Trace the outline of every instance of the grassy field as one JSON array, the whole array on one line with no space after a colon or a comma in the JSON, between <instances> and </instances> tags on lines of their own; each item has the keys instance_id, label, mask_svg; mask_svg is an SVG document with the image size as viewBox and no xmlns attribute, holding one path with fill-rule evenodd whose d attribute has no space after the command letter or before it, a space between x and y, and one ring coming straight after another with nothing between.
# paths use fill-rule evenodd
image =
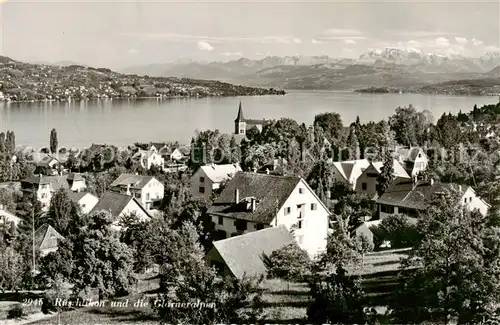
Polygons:
<instances>
[{"instance_id":1,"label":"grassy field","mask_svg":"<svg viewBox=\"0 0 500 325\"><path fill-rule=\"evenodd\" d=\"M135 294L119 299L119 301L129 300L128 307L83 308L61 313L61 324L158 324L158 320L154 316L153 309L146 307L134 307L133 303L139 299L155 296L155 291L159 285L157 279L143 278L137 283ZM263 305L264 309L263 323L285 324L292 323L296 324L307 323L306 312L310 299L308 286L304 283L294 283L281 280L265 280L263 284ZM364 267L350 270L352 274L361 275L363 287L366 293L367 303L383 313L384 307L391 300L391 293L398 282L397 277L400 259L406 256L407 250L390 250L392 251L368 253L364 258ZM55 317L31 323L41 325L57 324L57 314Z\"/></svg>"}]
</instances>

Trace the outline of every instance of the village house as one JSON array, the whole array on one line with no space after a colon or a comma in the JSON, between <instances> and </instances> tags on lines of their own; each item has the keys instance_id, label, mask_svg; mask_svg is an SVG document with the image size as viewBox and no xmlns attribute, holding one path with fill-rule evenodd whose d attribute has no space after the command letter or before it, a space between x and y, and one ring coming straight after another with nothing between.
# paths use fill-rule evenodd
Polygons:
<instances>
[{"instance_id":1,"label":"village house","mask_svg":"<svg viewBox=\"0 0 500 325\"><path fill-rule=\"evenodd\" d=\"M377 179L381 172L383 166L383 162L372 162L367 168L363 170L361 174L357 179L355 191L358 193L368 195L369 197L373 197L377 195L377 187L378 183ZM408 174L404 168L397 160L393 160L394 178L399 178L412 179Z\"/></svg>"},{"instance_id":2,"label":"village house","mask_svg":"<svg viewBox=\"0 0 500 325\"><path fill-rule=\"evenodd\" d=\"M50 203L53 194L60 189L64 189L75 192L83 191L86 187L85 180L80 174L67 174L69 175L57 176L47 176L39 175L30 177L21 181L21 190L23 194L28 195L32 193L36 194L37 198L41 204L44 211L48 210Z\"/></svg>"},{"instance_id":3,"label":"village house","mask_svg":"<svg viewBox=\"0 0 500 325\"><path fill-rule=\"evenodd\" d=\"M330 212L305 181L301 177L293 176L281 176L244 172L238 172L228 183L208 211L218 239L223 239L266 228L284 225L289 229L294 229L294 235L300 247L307 251L313 258L326 249L326 242L328 233Z\"/></svg>"},{"instance_id":4,"label":"village house","mask_svg":"<svg viewBox=\"0 0 500 325\"><path fill-rule=\"evenodd\" d=\"M132 196L138 200L147 211L152 210L162 203L161 202L164 197L164 185L159 180L152 176L147 176L123 173L110 185L110 191L111 191Z\"/></svg>"},{"instance_id":5,"label":"village house","mask_svg":"<svg viewBox=\"0 0 500 325\"><path fill-rule=\"evenodd\" d=\"M410 148L400 148L395 151L393 155L400 163L411 177L415 177L421 172L426 170L429 163L429 159L423 149L418 147L412 147Z\"/></svg>"},{"instance_id":6,"label":"village house","mask_svg":"<svg viewBox=\"0 0 500 325\"><path fill-rule=\"evenodd\" d=\"M349 187L350 189L355 190L357 182L358 177L362 174L365 169L369 167L370 163L367 159L360 159L356 160L333 162L334 181L337 182L342 183Z\"/></svg>"},{"instance_id":7,"label":"village house","mask_svg":"<svg viewBox=\"0 0 500 325\"><path fill-rule=\"evenodd\" d=\"M285 225L280 225L276 227L272 227L252 232L231 238L215 241L213 246L206 255L206 259L210 265L216 267L219 273L225 276L235 277L241 279L244 275L249 276L258 276L266 272L266 267L262 258L263 254L269 256L272 252L290 244L294 243L294 239Z\"/></svg>"},{"instance_id":8,"label":"village house","mask_svg":"<svg viewBox=\"0 0 500 325\"><path fill-rule=\"evenodd\" d=\"M68 195L71 200L78 205L82 213L86 214L90 212L95 206L98 202L99 200L97 197L90 193L86 192L78 192L68 191Z\"/></svg>"},{"instance_id":9,"label":"village house","mask_svg":"<svg viewBox=\"0 0 500 325\"><path fill-rule=\"evenodd\" d=\"M35 246L40 252L41 257L45 256L50 253L57 251L58 247L58 242L65 238L57 232L53 227L48 224L44 224L38 228L35 232Z\"/></svg>"},{"instance_id":10,"label":"village house","mask_svg":"<svg viewBox=\"0 0 500 325\"><path fill-rule=\"evenodd\" d=\"M179 148L175 148L170 155L170 161L179 163L187 161L189 159L190 149L189 147L177 147Z\"/></svg>"},{"instance_id":11,"label":"village house","mask_svg":"<svg viewBox=\"0 0 500 325\"><path fill-rule=\"evenodd\" d=\"M283 158L277 158L270 161L270 162L259 169L257 171L258 173L262 173L276 175L285 175L286 171L287 164L287 160Z\"/></svg>"},{"instance_id":12,"label":"village house","mask_svg":"<svg viewBox=\"0 0 500 325\"><path fill-rule=\"evenodd\" d=\"M387 240L383 240L378 248L376 245L377 241L375 235L372 230L375 227L379 227L382 221L381 219L376 219L378 220L373 220L365 221L358 225L351 233L351 237L358 237L358 238L363 236L369 243L373 244L374 249L381 248L391 248L391 243ZM411 224L415 225L419 221L415 218L407 217L406 220Z\"/></svg>"},{"instance_id":13,"label":"village house","mask_svg":"<svg viewBox=\"0 0 500 325\"><path fill-rule=\"evenodd\" d=\"M158 167L162 169L164 168L165 162L164 158L159 154L157 150L153 149L149 149L151 150L140 150L131 158L138 161L139 161L141 166L142 167L149 170L153 165Z\"/></svg>"},{"instance_id":14,"label":"village house","mask_svg":"<svg viewBox=\"0 0 500 325\"><path fill-rule=\"evenodd\" d=\"M221 183L228 181L238 172L242 170L239 164L226 164L222 165L210 164L211 165L201 166L191 177L191 191L194 196L203 198L208 201L211 197L214 190L219 189Z\"/></svg>"},{"instance_id":15,"label":"village house","mask_svg":"<svg viewBox=\"0 0 500 325\"><path fill-rule=\"evenodd\" d=\"M0 205L0 224L8 225L9 224L13 224L16 228L22 221L22 219L18 217L13 213L9 211L2 205Z\"/></svg>"},{"instance_id":16,"label":"village house","mask_svg":"<svg viewBox=\"0 0 500 325\"><path fill-rule=\"evenodd\" d=\"M104 193L97 203L90 212L91 213L103 211L109 212L113 216L114 220L113 225L115 229L120 229L119 223L123 217L134 214L142 221L149 221L151 217L150 213L145 208L138 199L130 195L128 195L109 191Z\"/></svg>"},{"instance_id":17,"label":"village house","mask_svg":"<svg viewBox=\"0 0 500 325\"><path fill-rule=\"evenodd\" d=\"M404 214L411 217L418 217L418 211L426 210L429 200L436 194L445 192L445 191L454 189L458 191L459 195L456 200L469 210L478 209L482 215L486 215L490 205L476 195L475 191L469 186L450 183L440 183L433 180L427 181L417 181L416 183L410 179L397 179L376 201L379 218L382 219L393 214Z\"/></svg>"},{"instance_id":18,"label":"village house","mask_svg":"<svg viewBox=\"0 0 500 325\"><path fill-rule=\"evenodd\" d=\"M36 166L35 170L35 174L42 174L48 176L60 175L62 171L63 167L61 163L55 158L49 155L43 154L38 154L34 161Z\"/></svg>"}]
</instances>

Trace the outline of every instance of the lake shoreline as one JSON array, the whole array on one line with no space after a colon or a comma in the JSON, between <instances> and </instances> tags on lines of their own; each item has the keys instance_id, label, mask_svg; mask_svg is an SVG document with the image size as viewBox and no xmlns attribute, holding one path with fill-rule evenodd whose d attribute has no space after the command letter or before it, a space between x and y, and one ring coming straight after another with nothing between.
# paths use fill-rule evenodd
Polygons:
<instances>
[{"instance_id":1,"label":"lake shoreline","mask_svg":"<svg viewBox=\"0 0 500 325\"><path fill-rule=\"evenodd\" d=\"M25 100L0 100L0 103L55 103L79 102L92 101L97 101L104 100L102 101L115 100L119 101L128 100L136 100L167 99L193 99L216 98L234 98L238 97L271 96L283 96L287 95L286 90L284 94L257 94L259 95L252 94L247 95L217 96L162 96L140 97L119 97L99 98L69 99L65 99Z\"/></svg>"},{"instance_id":2,"label":"lake shoreline","mask_svg":"<svg viewBox=\"0 0 500 325\"><path fill-rule=\"evenodd\" d=\"M69 148L82 148L94 143L106 143L122 147L138 142L172 142L189 143L197 131L218 129L222 133L234 133L238 107L241 101L244 119L255 119L278 120L285 117L307 125L312 125L315 115L334 111L340 115L344 125L349 125L359 117L362 123L386 119L393 115L396 108L412 104L417 110L430 110L436 120L444 113L470 112L475 105L495 104L499 102L496 97L476 96L442 96L407 94L385 94L381 96L350 92L314 91L287 91L286 96L243 96L217 97L168 99L145 99L131 98L127 100L89 100L83 101L0 104L0 132L10 130L16 133L16 142L33 147L40 148L48 145L50 132L53 127L57 130L60 145Z\"/></svg>"}]
</instances>

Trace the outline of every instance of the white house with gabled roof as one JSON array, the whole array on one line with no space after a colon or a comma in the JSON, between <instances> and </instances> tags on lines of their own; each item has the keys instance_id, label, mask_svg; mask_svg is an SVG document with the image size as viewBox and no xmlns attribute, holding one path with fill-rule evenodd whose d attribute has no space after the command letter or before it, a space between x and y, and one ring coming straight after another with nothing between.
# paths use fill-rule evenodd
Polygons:
<instances>
[{"instance_id":1,"label":"white house with gabled roof","mask_svg":"<svg viewBox=\"0 0 500 325\"><path fill-rule=\"evenodd\" d=\"M358 160L342 161L334 162L332 163L334 167L334 181L342 183L346 185L351 189L354 190L356 186L357 179L362 173L371 163L366 159L360 159Z\"/></svg>"},{"instance_id":2,"label":"white house with gabled roof","mask_svg":"<svg viewBox=\"0 0 500 325\"><path fill-rule=\"evenodd\" d=\"M211 165L202 166L191 176L191 189L193 196L203 198L208 201L212 195L213 191L219 188L221 183L229 180L238 172L242 170L239 164L226 164L222 165L210 164Z\"/></svg>"},{"instance_id":3,"label":"white house with gabled roof","mask_svg":"<svg viewBox=\"0 0 500 325\"><path fill-rule=\"evenodd\" d=\"M329 226L330 211L309 186L305 180L297 176L283 176L246 172L238 172L226 185L224 189L208 211L214 226L217 231L216 235L219 239L241 235L245 233L281 225L285 225L289 230L293 230L293 235L299 246L306 251L313 258L326 250L326 246Z\"/></svg>"},{"instance_id":4,"label":"white house with gabled roof","mask_svg":"<svg viewBox=\"0 0 500 325\"><path fill-rule=\"evenodd\" d=\"M377 193L377 186L378 182L377 180L381 172L383 166L383 162L379 161L380 162L372 162L361 174L357 179L355 190L358 193L367 195L373 198ZM393 161L394 178L398 178L411 179L411 176L407 172L403 166L395 158Z\"/></svg>"}]
</instances>

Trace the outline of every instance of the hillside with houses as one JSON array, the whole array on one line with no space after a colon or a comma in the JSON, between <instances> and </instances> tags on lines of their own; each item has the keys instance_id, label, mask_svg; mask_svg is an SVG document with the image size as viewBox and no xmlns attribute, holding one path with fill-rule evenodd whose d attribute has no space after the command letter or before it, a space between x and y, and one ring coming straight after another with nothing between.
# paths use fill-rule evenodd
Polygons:
<instances>
[{"instance_id":1,"label":"hillside with houses","mask_svg":"<svg viewBox=\"0 0 500 325\"><path fill-rule=\"evenodd\" d=\"M199 131L189 144L163 142L157 139L120 148L111 144L91 144L86 148L60 148L56 129L48 135L47 147L34 151L16 143L14 132L0 133L0 323L17 324L21 318L34 324L65 323L187 323L200 324L239 323L340 323L357 324L446 323L476 323L497 319L500 296L500 247L499 218L500 198L498 117L500 104L463 109L458 115L445 114L435 119L427 112L419 112L412 106L396 108L389 120L344 125L338 113L317 114L309 126L290 119L266 120L248 116L243 102L235 109L234 132L225 135L218 130Z\"/></svg>"},{"instance_id":2,"label":"hillside with houses","mask_svg":"<svg viewBox=\"0 0 500 325\"><path fill-rule=\"evenodd\" d=\"M44 64L34 64L17 61L7 57L0 57L0 101L38 101L43 100L56 101L123 98L142 98L149 97L164 98L187 97L238 96L253 95L285 94L283 91L242 86L216 81L181 78L155 77L121 74L106 68L95 68L77 65L64 66Z\"/></svg>"}]
</instances>

